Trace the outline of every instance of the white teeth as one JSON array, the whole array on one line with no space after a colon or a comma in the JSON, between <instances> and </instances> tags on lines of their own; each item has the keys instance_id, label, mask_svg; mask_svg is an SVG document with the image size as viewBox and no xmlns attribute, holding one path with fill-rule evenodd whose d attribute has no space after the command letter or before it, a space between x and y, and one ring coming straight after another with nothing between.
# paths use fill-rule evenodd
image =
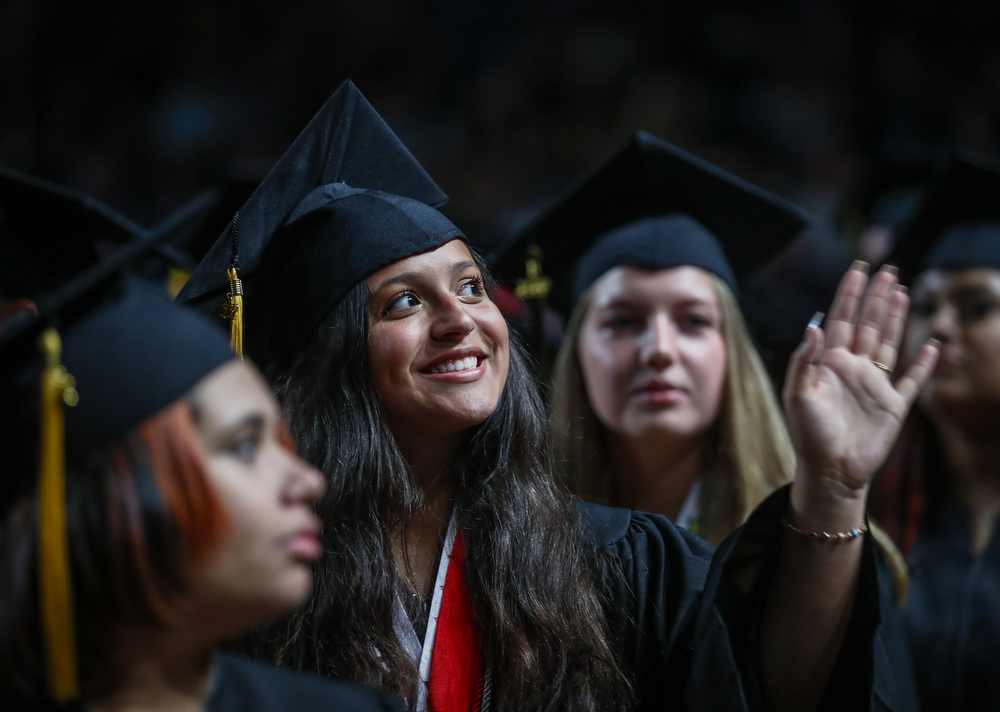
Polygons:
<instances>
[{"instance_id":1,"label":"white teeth","mask_svg":"<svg viewBox=\"0 0 1000 712\"><path fill-rule=\"evenodd\" d=\"M461 371L471 369L477 367L479 358L472 356L464 358L446 362L434 367L434 371L438 373L443 373Z\"/></svg>"}]
</instances>

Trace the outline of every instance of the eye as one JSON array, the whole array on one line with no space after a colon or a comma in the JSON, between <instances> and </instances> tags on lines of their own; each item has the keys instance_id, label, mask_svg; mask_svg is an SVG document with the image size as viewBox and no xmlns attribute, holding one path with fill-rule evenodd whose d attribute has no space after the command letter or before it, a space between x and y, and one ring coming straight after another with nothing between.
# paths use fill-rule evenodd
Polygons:
<instances>
[{"instance_id":1,"label":"eye","mask_svg":"<svg viewBox=\"0 0 1000 712\"><path fill-rule=\"evenodd\" d=\"M964 321L971 321L981 319L991 314L996 310L997 306L996 302L986 299L974 299L961 300L958 305L960 319Z\"/></svg>"},{"instance_id":2,"label":"eye","mask_svg":"<svg viewBox=\"0 0 1000 712\"><path fill-rule=\"evenodd\" d=\"M482 276L478 276L471 279L466 280L460 285L459 292L459 297L472 298L479 298L485 296L486 293Z\"/></svg>"},{"instance_id":3,"label":"eye","mask_svg":"<svg viewBox=\"0 0 1000 712\"><path fill-rule=\"evenodd\" d=\"M398 312L404 311L416 307L419 303L415 295L411 292L404 292L389 300L385 308L385 313Z\"/></svg>"},{"instance_id":4,"label":"eye","mask_svg":"<svg viewBox=\"0 0 1000 712\"><path fill-rule=\"evenodd\" d=\"M610 314L602 321L602 327L613 330L622 330L636 328L639 324L639 320L631 315L622 313Z\"/></svg>"},{"instance_id":5,"label":"eye","mask_svg":"<svg viewBox=\"0 0 1000 712\"><path fill-rule=\"evenodd\" d=\"M235 457L246 464L251 465L256 459L260 446L259 437L255 434L249 434L235 441L230 449L230 453Z\"/></svg>"}]
</instances>

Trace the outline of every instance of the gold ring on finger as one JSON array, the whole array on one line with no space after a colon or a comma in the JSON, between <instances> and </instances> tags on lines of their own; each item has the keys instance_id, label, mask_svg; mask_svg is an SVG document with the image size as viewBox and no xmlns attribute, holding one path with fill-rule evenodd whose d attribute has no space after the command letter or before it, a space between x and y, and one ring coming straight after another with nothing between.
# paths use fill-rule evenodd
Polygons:
<instances>
[{"instance_id":1,"label":"gold ring on finger","mask_svg":"<svg viewBox=\"0 0 1000 712\"><path fill-rule=\"evenodd\" d=\"M872 363L877 367L883 371L889 376L892 376L893 369L886 365L880 362L872 360Z\"/></svg>"}]
</instances>

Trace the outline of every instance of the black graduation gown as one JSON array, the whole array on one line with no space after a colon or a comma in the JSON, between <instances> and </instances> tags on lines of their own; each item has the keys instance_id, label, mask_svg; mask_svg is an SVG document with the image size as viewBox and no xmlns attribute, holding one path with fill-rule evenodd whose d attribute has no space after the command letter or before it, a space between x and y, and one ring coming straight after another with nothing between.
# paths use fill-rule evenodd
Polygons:
<instances>
[{"instance_id":1,"label":"black graduation gown","mask_svg":"<svg viewBox=\"0 0 1000 712\"><path fill-rule=\"evenodd\" d=\"M700 538L673 525L666 517L580 502L585 532L609 571L603 580L613 634L622 663L633 673L640 710L683 709L695 711L763 710L765 705L759 663L759 631L766 594L775 569L784 530L781 520L788 510L788 487L776 491L755 510L746 524L727 539L716 552ZM874 547L870 537L865 537L862 567L853 616L822 709L827 710L901 710L899 694L882 638L879 588Z\"/></svg>"},{"instance_id":2,"label":"black graduation gown","mask_svg":"<svg viewBox=\"0 0 1000 712\"><path fill-rule=\"evenodd\" d=\"M905 621L923 712L1000 710L1000 532L995 532L985 551L978 556L973 555L969 511L953 500L949 500L937 511L925 518L910 555L910 591L905 610Z\"/></svg>"},{"instance_id":3,"label":"black graduation gown","mask_svg":"<svg viewBox=\"0 0 1000 712\"><path fill-rule=\"evenodd\" d=\"M393 696L351 684L330 681L252 661L245 658L224 653L216 653L216 675L212 692L203 712L405 712L405 707ZM86 712L86 708L79 704L68 707L38 706L22 709L26 712ZM0 704L0 709L8 708Z\"/></svg>"}]
</instances>

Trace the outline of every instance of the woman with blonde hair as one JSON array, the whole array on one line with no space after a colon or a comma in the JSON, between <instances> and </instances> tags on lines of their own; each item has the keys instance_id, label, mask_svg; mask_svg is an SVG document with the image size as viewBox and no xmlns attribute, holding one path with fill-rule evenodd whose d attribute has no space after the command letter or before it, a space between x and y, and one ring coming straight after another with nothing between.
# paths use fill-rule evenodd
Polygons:
<instances>
[{"instance_id":1,"label":"woman with blonde hair","mask_svg":"<svg viewBox=\"0 0 1000 712\"><path fill-rule=\"evenodd\" d=\"M718 546L766 496L793 478L794 454L774 392L739 308L735 264L744 276L786 245L807 222L793 206L649 135L640 133L613 159L528 229L522 239L554 254L570 240L585 251L577 263L562 249L559 267L576 268L567 331L555 363L551 399L553 445L558 467L570 488L583 499L663 514Z\"/></svg>"}]
</instances>

